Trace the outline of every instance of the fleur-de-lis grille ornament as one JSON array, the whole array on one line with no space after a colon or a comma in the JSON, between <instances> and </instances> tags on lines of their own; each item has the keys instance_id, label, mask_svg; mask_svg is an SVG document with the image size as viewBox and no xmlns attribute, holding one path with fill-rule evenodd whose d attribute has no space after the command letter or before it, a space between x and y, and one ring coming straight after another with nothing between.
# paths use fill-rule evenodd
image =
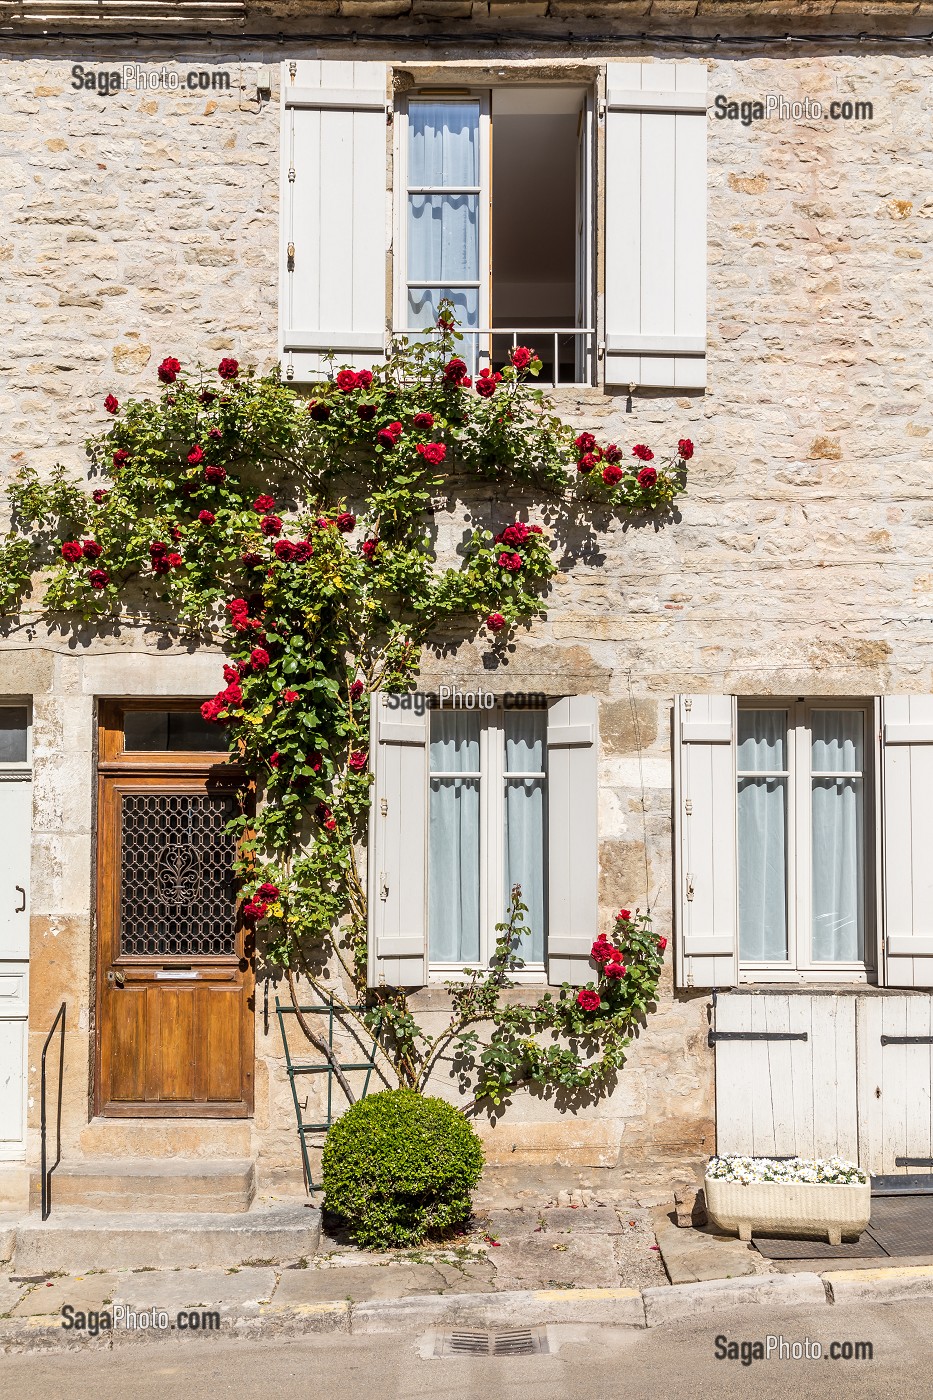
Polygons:
<instances>
[{"instance_id":1,"label":"fleur-de-lis grille ornament","mask_svg":"<svg viewBox=\"0 0 933 1400\"><path fill-rule=\"evenodd\" d=\"M189 845L173 843L163 846L159 853L157 878L160 897L165 903L173 905L191 905L197 898L200 886L200 863L196 849Z\"/></svg>"}]
</instances>

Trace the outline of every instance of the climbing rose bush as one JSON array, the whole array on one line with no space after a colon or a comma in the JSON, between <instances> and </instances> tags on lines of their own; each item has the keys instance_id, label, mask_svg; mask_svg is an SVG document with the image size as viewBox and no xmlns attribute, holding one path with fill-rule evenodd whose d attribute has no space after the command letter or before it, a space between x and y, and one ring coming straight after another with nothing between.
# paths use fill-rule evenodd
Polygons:
<instances>
[{"instance_id":1,"label":"climbing rose bush","mask_svg":"<svg viewBox=\"0 0 933 1400\"><path fill-rule=\"evenodd\" d=\"M654 996L664 951L645 914L619 916L610 935L594 944L592 982L516 1007L503 996L519 968L526 909L517 888L500 927L493 968L469 970L450 990L451 1018L446 1030L429 1034L418 1025L403 991L366 987L366 898L358 864L370 803L369 702L373 692L411 689L424 644L473 633L480 645L498 648L542 612L566 522L593 532L616 516L649 516L661 527L686 483L689 439L667 458L641 443L626 447L574 430L555 415L531 381L542 365L532 347L515 346L507 363L470 377L450 314L443 312L434 339L397 343L383 365L370 369L339 368L304 397L274 375L259 377L230 356L206 372L168 353L157 367L158 396L120 402L110 393L101 401L107 424L87 445L92 490L57 470L45 481L27 466L9 488L13 525L0 550L0 599L7 616L30 609L60 624L162 627L219 647L218 690L201 706L204 719L223 727L239 768L248 776L237 821L242 920L253 932L262 965L284 970L293 994L298 970L325 996L335 991L319 974L328 961L342 972L344 1014L378 1029L381 1053L401 1084L422 1089L447 1048L479 1097L501 1103L520 1082L588 1091L608 1085ZM492 529L468 523L455 556L438 559L430 526L437 503L478 482L494 484L500 517Z\"/></svg>"}]
</instances>

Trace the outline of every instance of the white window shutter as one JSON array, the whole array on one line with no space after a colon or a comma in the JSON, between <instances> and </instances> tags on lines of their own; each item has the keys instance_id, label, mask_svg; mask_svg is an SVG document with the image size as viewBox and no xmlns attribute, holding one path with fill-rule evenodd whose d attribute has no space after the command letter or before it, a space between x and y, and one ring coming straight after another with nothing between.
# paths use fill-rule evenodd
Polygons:
<instances>
[{"instance_id":1,"label":"white window shutter","mask_svg":"<svg viewBox=\"0 0 933 1400\"><path fill-rule=\"evenodd\" d=\"M734 696L679 696L675 710L675 843L677 896L674 902L678 920L676 943L676 973L679 987L730 987L738 981L737 861L736 856L736 728Z\"/></svg>"},{"instance_id":2,"label":"white window shutter","mask_svg":"<svg viewBox=\"0 0 933 1400\"><path fill-rule=\"evenodd\" d=\"M608 386L694 388L706 386L707 138L707 69L699 62L628 63L613 60L607 64L605 207L605 379Z\"/></svg>"},{"instance_id":3,"label":"white window shutter","mask_svg":"<svg viewBox=\"0 0 933 1400\"><path fill-rule=\"evenodd\" d=\"M367 368L380 359L385 349L387 293L388 170L387 141L387 66L382 62L307 60L282 64L282 209L280 295L280 347L284 377L296 381L319 378L327 367L323 354L333 350L338 363Z\"/></svg>"},{"instance_id":4,"label":"white window shutter","mask_svg":"<svg viewBox=\"0 0 933 1400\"><path fill-rule=\"evenodd\" d=\"M933 768L933 695L885 697L882 701L882 846L883 892L882 900L886 985L894 987L933 987Z\"/></svg>"},{"instance_id":5,"label":"white window shutter","mask_svg":"<svg viewBox=\"0 0 933 1400\"><path fill-rule=\"evenodd\" d=\"M412 709L386 709L382 694L372 695L370 740L371 762L375 777L369 825L368 868L368 984L406 987L423 985L426 981L427 920L426 915L428 746L428 714L417 715Z\"/></svg>"},{"instance_id":6,"label":"white window shutter","mask_svg":"<svg viewBox=\"0 0 933 1400\"><path fill-rule=\"evenodd\" d=\"M551 701L548 712L548 982L556 986L566 981L581 986L595 976L589 953L598 931L598 736L596 699L590 696L573 696Z\"/></svg>"}]
</instances>

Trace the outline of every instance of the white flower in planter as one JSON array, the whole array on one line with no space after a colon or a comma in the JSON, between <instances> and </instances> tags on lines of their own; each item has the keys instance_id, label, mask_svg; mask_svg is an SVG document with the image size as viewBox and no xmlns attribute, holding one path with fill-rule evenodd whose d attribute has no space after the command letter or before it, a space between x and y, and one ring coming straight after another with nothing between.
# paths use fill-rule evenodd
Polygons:
<instances>
[{"instance_id":1,"label":"white flower in planter","mask_svg":"<svg viewBox=\"0 0 933 1400\"><path fill-rule=\"evenodd\" d=\"M857 1165L836 1156L825 1159L812 1159L795 1158L787 1160L738 1156L724 1156L711 1158L706 1173L707 1178L729 1181L747 1185L752 1183L767 1182L791 1183L798 1182L833 1185L854 1184L865 1185L868 1179L866 1175Z\"/></svg>"}]
</instances>

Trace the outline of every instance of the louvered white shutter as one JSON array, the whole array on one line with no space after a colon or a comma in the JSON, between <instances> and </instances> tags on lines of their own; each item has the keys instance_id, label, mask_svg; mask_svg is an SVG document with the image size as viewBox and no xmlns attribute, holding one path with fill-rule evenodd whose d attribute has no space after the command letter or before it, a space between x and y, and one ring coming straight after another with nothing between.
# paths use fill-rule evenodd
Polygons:
<instances>
[{"instance_id":1,"label":"louvered white shutter","mask_svg":"<svg viewBox=\"0 0 933 1400\"><path fill-rule=\"evenodd\" d=\"M933 987L933 784L933 695L885 697L882 702L882 814L883 920L886 985L894 987Z\"/></svg>"},{"instance_id":2,"label":"louvered white shutter","mask_svg":"<svg viewBox=\"0 0 933 1400\"><path fill-rule=\"evenodd\" d=\"M387 292L387 231L390 227L387 197L387 67L382 62L309 61L282 64L283 115L280 346L285 377L294 380L317 378L326 367L323 354L333 350L339 363L364 368L378 360L385 348Z\"/></svg>"},{"instance_id":3,"label":"louvered white shutter","mask_svg":"<svg viewBox=\"0 0 933 1400\"><path fill-rule=\"evenodd\" d=\"M675 714L675 842L678 927L676 941L677 984L683 987L730 987L738 981L736 821L737 794L735 700L730 696L682 696L677 699Z\"/></svg>"},{"instance_id":4,"label":"louvered white shutter","mask_svg":"<svg viewBox=\"0 0 933 1400\"><path fill-rule=\"evenodd\" d=\"M607 66L605 206L605 384L681 388L706 386L706 210L707 74L705 65L694 62L627 63L612 60Z\"/></svg>"},{"instance_id":5,"label":"louvered white shutter","mask_svg":"<svg viewBox=\"0 0 933 1400\"><path fill-rule=\"evenodd\" d=\"M426 889L428 714L417 715L412 709L387 709L380 694L372 697L371 720L371 760L375 776L369 828L368 881L368 972L370 985L419 986L426 982Z\"/></svg>"},{"instance_id":6,"label":"louvered white shutter","mask_svg":"<svg viewBox=\"0 0 933 1400\"><path fill-rule=\"evenodd\" d=\"M594 696L572 696L550 702L547 732L548 760L548 982L556 986L565 981L581 986L595 976L589 953L598 931L598 828L597 824L598 754L597 705Z\"/></svg>"}]
</instances>

